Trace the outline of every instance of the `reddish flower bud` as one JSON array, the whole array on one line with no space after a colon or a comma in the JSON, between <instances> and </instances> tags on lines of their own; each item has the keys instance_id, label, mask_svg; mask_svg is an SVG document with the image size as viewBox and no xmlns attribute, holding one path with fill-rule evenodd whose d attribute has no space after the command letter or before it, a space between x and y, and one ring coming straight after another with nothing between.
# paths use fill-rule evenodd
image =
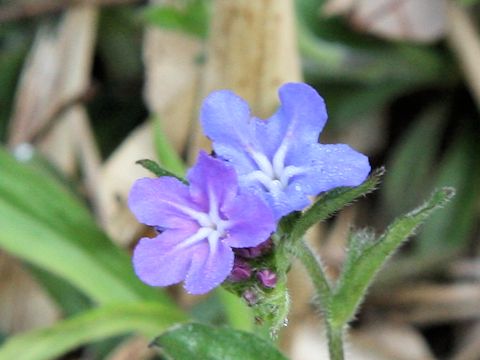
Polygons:
<instances>
[{"instance_id":1,"label":"reddish flower bud","mask_svg":"<svg viewBox=\"0 0 480 360\"><path fill-rule=\"evenodd\" d=\"M258 300L258 298L256 292L252 289L246 289L242 296L250 307L256 304Z\"/></svg>"},{"instance_id":2,"label":"reddish flower bud","mask_svg":"<svg viewBox=\"0 0 480 360\"><path fill-rule=\"evenodd\" d=\"M272 271L268 269L263 269L257 272L257 277L264 287L269 288L274 288L277 282L277 278L276 274Z\"/></svg>"},{"instance_id":3,"label":"reddish flower bud","mask_svg":"<svg viewBox=\"0 0 480 360\"><path fill-rule=\"evenodd\" d=\"M233 268L228 278L228 280L232 281L233 282L238 282L243 281L249 279L252 273L252 270L249 264L245 261L240 258L236 257L235 256Z\"/></svg>"},{"instance_id":4,"label":"reddish flower bud","mask_svg":"<svg viewBox=\"0 0 480 360\"><path fill-rule=\"evenodd\" d=\"M268 239L255 247L245 248L241 248L235 249L235 253L240 256L246 258L250 259L251 258L255 258L263 255L270 251L273 246L271 239Z\"/></svg>"}]
</instances>

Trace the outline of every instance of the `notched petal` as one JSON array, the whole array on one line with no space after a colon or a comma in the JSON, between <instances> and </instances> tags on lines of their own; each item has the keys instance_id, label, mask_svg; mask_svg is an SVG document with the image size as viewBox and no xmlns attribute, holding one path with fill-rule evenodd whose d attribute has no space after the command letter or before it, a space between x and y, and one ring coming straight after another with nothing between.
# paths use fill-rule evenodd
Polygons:
<instances>
[{"instance_id":1,"label":"notched petal","mask_svg":"<svg viewBox=\"0 0 480 360\"><path fill-rule=\"evenodd\" d=\"M237 176L233 167L221 160L211 157L201 150L196 165L189 170L187 177L190 183L190 193L192 197L196 202L201 204L208 208L210 198L214 199L216 204L221 204L230 202L236 195L238 188L238 183Z\"/></svg>"},{"instance_id":2,"label":"notched petal","mask_svg":"<svg viewBox=\"0 0 480 360\"><path fill-rule=\"evenodd\" d=\"M200 113L200 119L204 132L213 142L224 143L240 149L250 146L251 140L250 110L247 103L241 98L229 90L220 90L212 93L203 101Z\"/></svg>"},{"instance_id":3,"label":"notched petal","mask_svg":"<svg viewBox=\"0 0 480 360\"><path fill-rule=\"evenodd\" d=\"M142 238L134 249L133 258L133 264L135 272L142 281L151 286L167 286L181 282L185 277L191 265L191 262L195 248L178 249L178 245L191 234L182 230L169 230L153 238Z\"/></svg>"},{"instance_id":4,"label":"notched petal","mask_svg":"<svg viewBox=\"0 0 480 360\"><path fill-rule=\"evenodd\" d=\"M206 293L218 286L228 277L231 272L233 267L234 255L232 249L221 241L219 241L213 252L209 245L205 243L198 246L192 259L192 265L185 279L185 289L191 294L197 295Z\"/></svg>"},{"instance_id":5,"label":"notched petal","mask_svg":"<svg viewBox=\"0 0 480 360\"><path fill-rule=\"evenodd\" d=\"M279 94L281 105L277 115L282 121L288 121L287 131L283 136L292 138L293 141L299 141L305 143L316 143L321 132L328 118L325 103L322 97L318 94L316 90L304 83L288 83L279 88Z\"/></svg>"}]
</instances>

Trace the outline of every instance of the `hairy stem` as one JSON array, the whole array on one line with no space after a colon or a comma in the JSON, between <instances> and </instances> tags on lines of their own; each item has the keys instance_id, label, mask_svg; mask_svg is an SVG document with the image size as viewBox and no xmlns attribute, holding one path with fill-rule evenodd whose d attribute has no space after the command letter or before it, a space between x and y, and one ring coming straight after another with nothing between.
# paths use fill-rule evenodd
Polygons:
<instances>
[{"instance_id":1,"label":"hairy stem","mask_svg":"<svg viewBox=\"0 0 480 360\"><path fill-rule=\"evenodd\" d=\"M325 319L327 328L328 347L329 347L330 360L344 360L343 345L343 323L339 328L330 323L328 313L328 308L332 299L332 290L330 284L323 267L318 257L313 252L306 242L302 240L295 244L294 254L302 263L306 269L315 288L315 292L319 299L318 305L325 315Z\"/></svg>"},{"instance_id":2,"label":"hairy stem","mask_svg":"<svg viewBox=\"0 0 480 360\"><path fill-rule=\"evenodd\" d=\"M313 252L311 248L303 241L299 241L295 248L295 256L297 256L307 271L315 288L316 293L320 300L320 308L325 312L326 307L329 302L332 295L330 284L326 275L323 267L318 257Z\"/></svg>"},{"instance_id":3,"label":"hairy stem","mask_svg":"<svg viewBox=\"0 0 480 360\"><path fill-rule=\"evenodd\" d=\"M343 339L343 328L334 328L327 324L327 332L330 360L344 360Z\"/></svg>"}]
</instances>

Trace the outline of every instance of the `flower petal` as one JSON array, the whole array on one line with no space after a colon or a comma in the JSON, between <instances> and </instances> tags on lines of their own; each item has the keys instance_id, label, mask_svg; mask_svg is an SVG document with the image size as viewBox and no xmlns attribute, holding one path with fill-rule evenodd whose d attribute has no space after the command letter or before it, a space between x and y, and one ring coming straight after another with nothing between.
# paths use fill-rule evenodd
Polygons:
<instances>
[{"instance_id":1,"label":"flower petal","mask_svg":"<svg viewBox=\"0 0 480 360\"><path fill-rule=\"evenodd\" d=\"M202 243L195 247L195 252L192 259L192 265L185 279L185 289L191 294L202 294L206 293L222 283L229 275L233 267L234 255L232 249L221 241L218 241L212 250L208 243Z\"/></svg>"},{"instance_id":2,"label":"flower petal","mask_svg":"<svg viewBox=\"0 0 480 360\"><path fill-rule=\"evenodd\" d=\"M225 243L232 247L240 248L247 247L253 247L267 240L271 233L275 231L276 226L272 212L268 205L256 195L251 193L246 193L239 196L227 207L221 209L224 214L228 217L230 225L228 232L229 236L225 239Z\"/></svg>"},{"instance_id":3,"label":"flower petal","mask_svg":"<svg viewBox=\"0 0 480 360\"><path fill-rule=\"evenodd\" d=\"M279 88L279 94L281 105L277 115L280 120L288 122L287 132L283 136L290 138L294 141L300 141L303 143L314 143L318 142L318 138L327 120L327 113L324 101L317 91L308 85L303 83L288 83Z\"/></svg>"},{"instance_id":4,"label":"flower petal","mask_svg":"<svg viewBox=\"0 0 480 360\"><path fill-rule=\"evenodd\" d=\"M200 115L202 125L204 132L212 141L215 152L221 157L235 164L237 171L252 171L254 164L248 155L252 151L258 148L253 134L254 130L254 121L251 117L248 105L244 100L228 90L220 90L212 93L206 98L202 104Z\"/></svg>"},{"instance_id":5,"label":"flower petal","mask_svg":"<svg viewBox=\"0 0 480 360\"><path fill-rule=\"evenodd\" d=\"M304 193L308 195L316 195L321 192L327 191L337 187L346 186L358 186L364 181L370 172L371 168L367 157L348 146L344 144L325 145L319 144L314 144L308 147L298 147L287 155L286 163L293 164L303 169L303 172L291 179L291 186L296 186Z\"/></svg>"},{"instance_id":6,"label":"flower petal","mask_svg":"<svg viewBox=\"0 0 480 360\"><path fill-rule=\"evenodd\" d=\"M300 142L304 144L318 142L319 135L323 129L327 120L327 112L323 98L313 88L306 84L302 83L288 83L279 88L279 94L281 105L275 114L266 121L257 120L256 125L256 134L257 142L262 144L263 150L271 161L274 155L282 143L288 144L292 142Z\"/></svg>"},{"instance_id":7,"label":"flower petal","mask_svg":"<svg viewBox=\"0 0 480 360\"><path fill-rule=\"evenodd\" d=\"M208 204L210 200L214 201L216 206L230 202L236 196L238 188L238 181L234 168L225 162L207 155L204 151L201 151L198 158L197 162L194 167L188 171L187 178L190 183L190 193L192 197L197 203Z\"/></svg>"},{"instance_id":8,"label":"flower petal","mask_svg":"<svg viewBox=\"0 0 480 360\"><path fill-rule=\"evenodd\" d=\"M269 203L274 213L274 216L277 220L286 215L294 211L299 211L303 209L311 203L305 192L295 184L291 184L281 192L274 197L272 193L267 193Z\"/></svg>"},{"instance_id":9,"label":"flower petal","mask_svg":"<svg viewBox=\"0 0 480 360\"><path fill-rule=\"evenodd\" d=\"M179 228L190 229L193 233L196 224L189 214L193 211L202 211L199 207L191 201L188 187L177 179L170 177L163 177L159 178L143 178L136 181L133 186L130 192L128 202L129 207L136 216L139 221L150 226L158 226L161 228Z\"/></svg>"},{"instance_id":10,"label":"flower petal","mask_svg":"<svg viewBox=\"0 0 480 360\"><path fill-rule=\"evenodd\" d=\"M177 247L180 243L191 235L188 231L180 230L168 230L154 238L142 238L135 248L133 255L133 261L135 272L140 279L147 284L153 286L167 286L181 282L186 276L191 264L192 259L196 247L200 245L185 248Z\"/></svg>"},{"instance_id":11,"label":"flower petal","mask_svg":"<svg viewBox=\"0 0 480 360\"><path fill-rule=\"evenodd\" d=\"M256 123L255 130L256 142L261 144L262 152L266 155L269 160L272 160L275 153L281 144L285 136L289 123L289 119L284 116L281 108L267 120L255 119Z\"/></svg>"}]
</instances>

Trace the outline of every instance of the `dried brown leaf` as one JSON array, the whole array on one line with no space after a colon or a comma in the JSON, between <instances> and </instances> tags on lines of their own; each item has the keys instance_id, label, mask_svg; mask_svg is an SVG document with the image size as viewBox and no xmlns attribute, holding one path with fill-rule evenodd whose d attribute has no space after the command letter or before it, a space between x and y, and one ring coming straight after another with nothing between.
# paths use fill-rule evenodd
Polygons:
<instances>
[{"instance_id":1,"label":"dried brown leaf","mask_svg":"<svg viewBox=\"0 0 480 360\"><path fill-rule=\"evenodd\" d=\"M435 41L444 36L446 29L446 0L424 0L420 1L414 0L330 0L325 5L323 9L323 14L328 16L342 14L347 15L352 24L359 30L389 39L414 41L421 42L430 42Z\"/></svg>"},{"instance_id":2,"label":"dried brown leaf","mask_svg":"<svg viewBox=\"0 0 480 360\"><path fill-rule=\"evenodd\" d=\"M365 327L361 327L350 332L346 340L345 353L345 358L352 360L431 360L435 359L421 334L417 330L412 327L405 325L387 322L377 322ZM328 359L327 349L328 349L324 328L318 324L318 320L313 313L309 320L303 322L297 326L297 331L292 334L292 346L289 353L292 360L307 360Z\"/></svg>"},{"instance_id":3,"label":"dried brown leaf","mask_svg":"<svg viewBox=\"0 0 480 360\"><path fill-rule=\"evenodd\" d=\"M154 358L156 351L149 347L149 341L142 337L132 337L123 342L115 349L112 352L105 360L144 360Z\"/></svg>"},{"instance_id":4,"label":"dried brown leaf","mask_svg":"<svg viewBox=\"0 0 480 360\"><path fill-rule=\"evenodd\" d=\"M264 0L260 1L240 0L214 0L213 5L213 13L207 52L207 63L202 87L204 96L214 90L227 88L233 90L248 101L252 108L253 113L257 116L266 117L271 115L278 102L277 90L280 85L289 81L299 81L301 77L294 22L293 5L292 0ZM200 148L209 148L209 143L197 130L197 137L192 148L194 154Z\"/></svg>"},{"instance_id":5,"label":"dried brown leaf","mask_svg":"<svg viewBox=\"0 0 480 360\"><path fill-rule=\"evenodd\" d=\"M352 342L361 347L366 352L370 351L374 354L381 354L384 358L392 360L431 360L435 359L422 335L413 327L404 324L388 323L389 322L381 323L377 322L352 332Z\"/></svg>"},{"instance_id":6,"label":"dried brown leaf","mask_svg":"<svg viewBox=\"0 0 480 360\"><path fill-rule=\"evenodd\" d=\"M388 311L390 316L399 321L420 324L431 324L480 318L480 283L457 283L447 285L429 284L407 285L394 289L388 289L374 293L369 298L369 303L382 308Z\"/></svg>"},{"instance_id":7,"label":"dried brown leaf","mask_svg":"<svg viewBox=\"0 0 480 360\"><path fill-rule=\"evenodd\" d=\"M135 235L139 233L142 227L134 217L127 207L128 192L136 179L143 177L152 176L149 172L139 165L135 164L137 160L145 158L154 158L153 142L150 124L144 124L135 130L119 147L104 164L100 172L97 187L101 218L103 226L112 239L121 245L126 246L131 242Z\"/></svg>"},{"instance_id":8,"label":"dried brown leaf","mask_svg":"<svg viewBox=\"0 0 480 360\"><path fill-rule=\"evenodd\" d=\"M194 113L196 121L196 106L198 90L198 76L200 68L196 60L201 50L201 43L197 40L180 33L153 28L148 28L145 36L144 47L145 74L146 80L144 96L151 113L158 115L163 129L167 138L178 152L182 153L188 144L192 119ZM153 130L150 123L145 123L130 135L105 163L100 175L98 189L101 217L103 226L113 239L124 246L128 245L141 230L142 226L135 219L126 205L129 190L136 179L150 175L147 171L135 164L136 160L147 158L156 159L153 142Z\"/></svg>"},{"instance_id":9,"label":"dried brown leaf","mask_svg":"<svg viewBox=\"0 0 480 360\"><path fill-rule=\"evenodd\" d=\"M59 312L54 303L29 274L23 268L17 260L10 257L4 253L0 252L0 331L7 333L15 333L50 325L56 321L59 317Z\"/></svg>"},{"instance_id":10,"label":"dried brown leaf","mask_svg":"<svg viewBox=\"0 0 480 360\"><path fill-rule=\"evenodd\" d=\"M480 56L480 38L478 30L466 10L454 2L448 3L448 31L447 36L450 46L460 62L460 66L465 75L465 78L475 100L478 108L480 109L480 64L479 60Z\"/></svg>"}]
</instances>

